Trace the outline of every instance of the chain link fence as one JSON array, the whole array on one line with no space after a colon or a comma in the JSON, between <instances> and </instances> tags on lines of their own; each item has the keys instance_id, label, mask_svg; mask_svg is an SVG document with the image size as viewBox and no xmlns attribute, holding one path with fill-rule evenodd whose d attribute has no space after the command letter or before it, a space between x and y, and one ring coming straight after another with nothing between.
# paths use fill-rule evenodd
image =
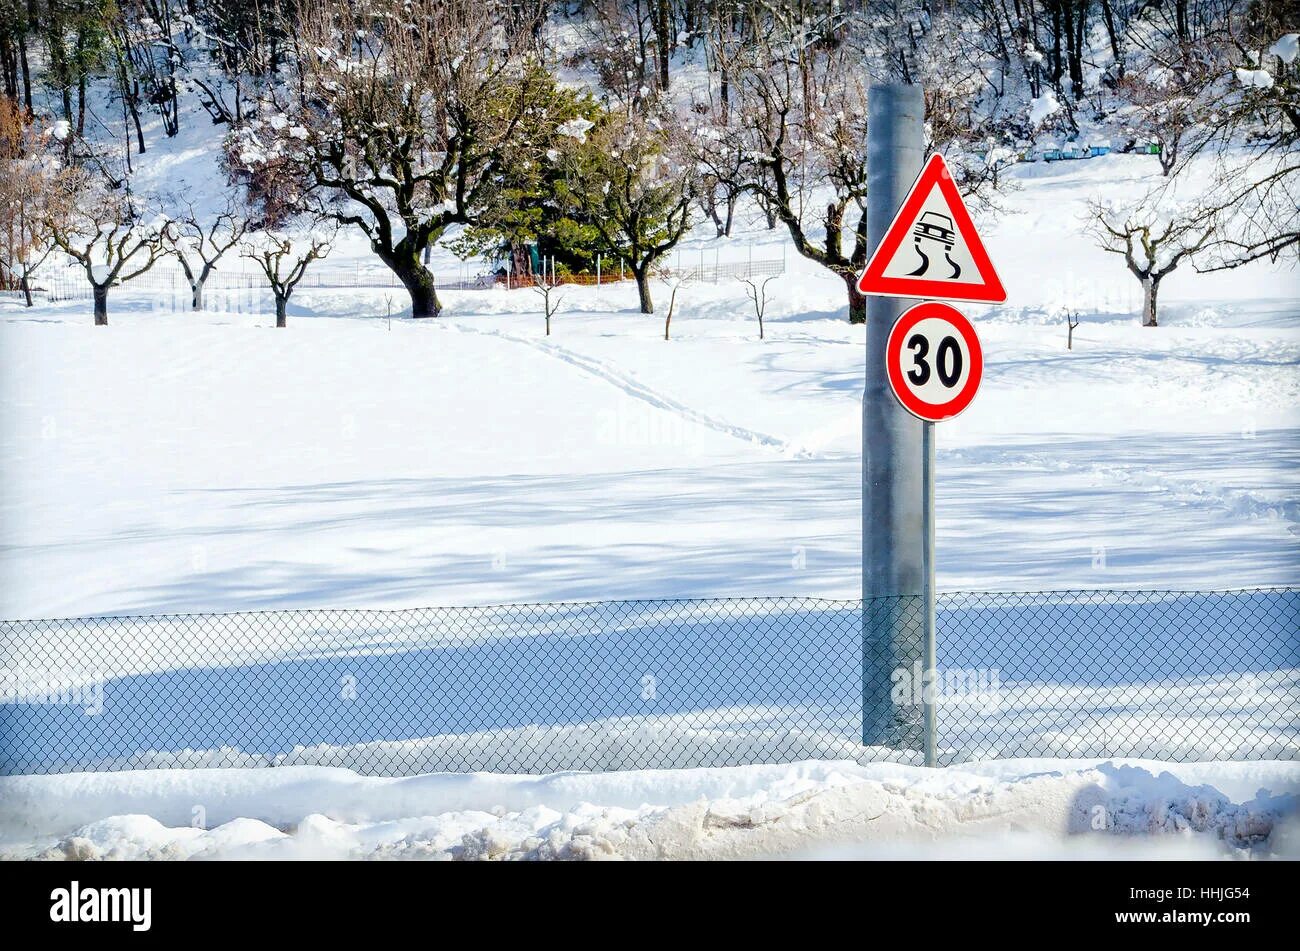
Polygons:
<instances>
[{"instance_id":1,"label":"chain link fence","mask_svg":"<svg viewBox=\"0 0 1300 951\"><path fill-rule=\"evenodd\" d=\"M863 640L881 611L910 617L918 608L908 598L855 601L785 598L544 604L389 611L342 610L0 622L0 774L164 767L334 765L378 776L444 771L536 772L713 766L819 758L920 762L916 738L897 726L917 723L922 704L933 703L940 764L996 757L1146 757L1165 760L1300 759L1300 588L1210 592L1069 591L1045 593L948 593L937 598L937 666Z\"/></svg>"}]
</instances>

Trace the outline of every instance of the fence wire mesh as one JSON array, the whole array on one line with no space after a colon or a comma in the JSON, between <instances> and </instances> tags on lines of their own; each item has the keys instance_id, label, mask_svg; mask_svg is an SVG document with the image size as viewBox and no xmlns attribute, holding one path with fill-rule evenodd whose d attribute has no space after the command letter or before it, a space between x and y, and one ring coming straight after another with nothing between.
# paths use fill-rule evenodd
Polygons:
<instances>
[{"instance_id":1,"label":"fence wire mesh","mask_svg":"<svg viewBox=\"0 0 1300 951\"><path fill-rule=\"evenodd\" d=\"M388 611L340 610L0 622L0 774L164 767L335 765L378 776L443 771L539 772L732 765L820 758L919 762L920 709L934 703L938 760L943 764L995 757L1147 757L1171 760L1300 759L1300 588L1207 592L1068 591L1045 593L953 593L938 596L936 668L877 636L884 618L919 624L919 606L911 599L852 601L782 598L543 604Z\"/></svg>"}]
</instances>

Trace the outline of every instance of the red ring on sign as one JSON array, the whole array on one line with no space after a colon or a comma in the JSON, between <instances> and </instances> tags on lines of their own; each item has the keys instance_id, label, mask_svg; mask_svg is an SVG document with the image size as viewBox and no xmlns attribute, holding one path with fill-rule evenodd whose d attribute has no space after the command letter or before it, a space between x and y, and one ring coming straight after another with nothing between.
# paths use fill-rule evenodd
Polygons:
<instances>
[{"instance_id":1,"label":"red ring on sign","mask_svg":"<svg viewBox=\"0 0 1300 951\"><path fill-rule=\"evenodd\" d=\"M885 350L886 371L892 390L902 406L914 415L924 420L935 422L954 417L968 407L976 394L982 377L983 361L982 349L974 328L968 319L953 307L940 302L928 301L911 307L900 316L890 333ZM907 386L902 365L905 338L919 322L929 318L940 319L952 325L962 339L970 361L970 368L964 385L952 399L940 404L931 403L920 399Z\"/></svg>"}]
</instances>

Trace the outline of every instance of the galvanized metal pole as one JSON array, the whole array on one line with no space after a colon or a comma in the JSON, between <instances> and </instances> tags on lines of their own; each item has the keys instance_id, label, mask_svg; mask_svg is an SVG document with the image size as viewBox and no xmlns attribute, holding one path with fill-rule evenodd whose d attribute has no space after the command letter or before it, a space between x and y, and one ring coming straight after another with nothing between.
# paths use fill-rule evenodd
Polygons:
<instances>
[{"instance_id":1,"label":"galvanized metal pole","mask_svg":"<svg viewBox=\"0 0 1300 951\"><path fill-rule=\"evenodd\" d=\"M923 666L926 671L938 674L936 650L935 525L935 474L936 430L934 422L923 422L924 466L922 479L926 525L924 536L924 557L925 569L922 597L922 620ZM921 699L924 716L924 733L923 744L926 767L937 767L936 730L936 693L932 692ZM931 689L937 691L939 686L936 682Z\"/></svg>"},{"instance_id":2,"label":"galvanized metal pole","mask_svg":"<svg viewBox=\"0 0 1300 951\"><path fill-rule=\"evenodd\" d=\"M911 301L873 296L867 302L865 383L863 409L863 743L925 753L927 763L934 760L933 744L926 738L934 716L927 689L933 669L933 523L932 430L902 407L891 392L885 372L885 347L889 331ZM880 84L869 89L867 138L868 190L867 231L870 246L878 246L922 167L924 104L920 85Z\"/></svg>"}]
</instances>

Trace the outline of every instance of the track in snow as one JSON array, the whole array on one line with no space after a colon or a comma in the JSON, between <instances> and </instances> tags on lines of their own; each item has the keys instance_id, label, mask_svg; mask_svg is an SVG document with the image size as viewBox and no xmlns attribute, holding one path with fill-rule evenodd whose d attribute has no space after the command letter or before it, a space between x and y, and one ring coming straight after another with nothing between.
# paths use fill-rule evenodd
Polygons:
<instances>
[{"instance_id":1,"label":"track in snow","mask_svg":"<svg viewBox=\"0 0 1300 951\"><path fill-rule=\"evenodd\" d=\"M653 407L673 414L687 421L737 439L743 442L781 453L791 458L810 458L816 455L807 449L770 435L733 424L705 414L658 391L607 363L579 354L555 344L518 336L501 331L487 331L456 325L458 330L496 337L537 350L611 384L629 396Z\"/></svg>"}]
</instances>

